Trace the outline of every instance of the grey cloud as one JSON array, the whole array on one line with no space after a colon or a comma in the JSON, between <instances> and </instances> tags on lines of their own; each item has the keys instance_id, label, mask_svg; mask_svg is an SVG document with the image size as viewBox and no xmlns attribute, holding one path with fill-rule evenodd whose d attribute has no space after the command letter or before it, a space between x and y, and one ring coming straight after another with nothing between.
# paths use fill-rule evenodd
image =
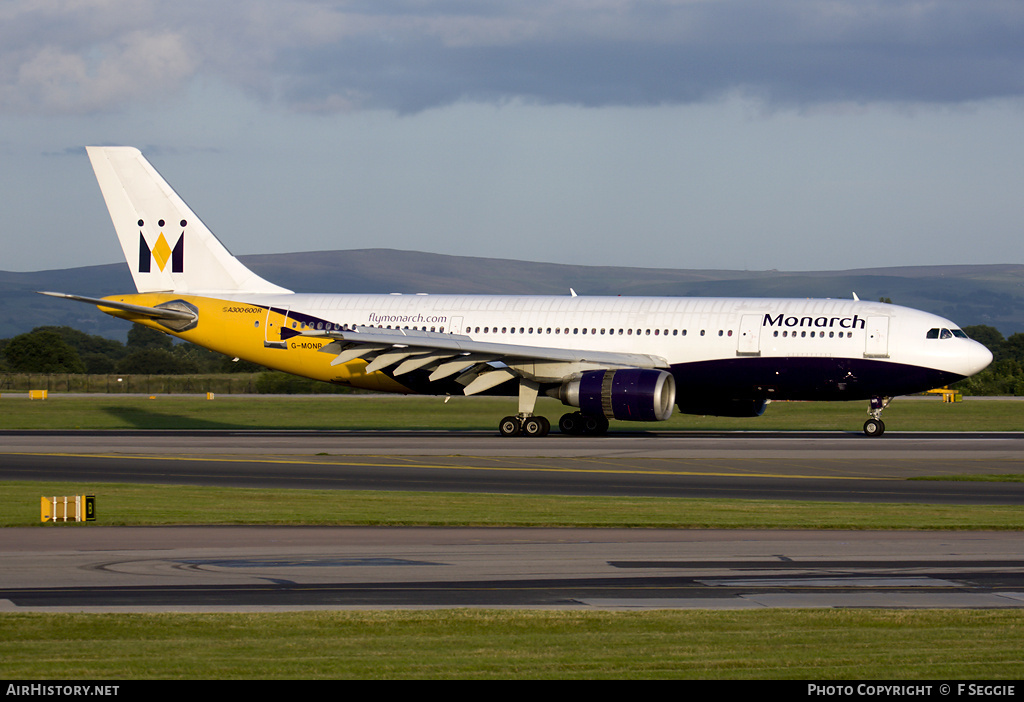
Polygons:
<instances>
[{"instance_id":1,"label":"grey cloud","mask_svg":"<svg viewBox=\"0 0 1024 702\"><path fill-rule=\"evenodd\" d=\"M486 101L517 100L593 106L689 103L739 90L771 102L793 103L894 101L951 103L1024 95L1024 4L1010 0L898 2L894 0L776 0L660 1L438 2L277 2L266 0L227 4L180 0L172 5L143 0L15 0L0 11L0 107L8 111L69 112L111 109L184 89L191 80L204 75L296 109L330 111L370 107L412 112L464 100Z\"/></svg>"}]
</instances>

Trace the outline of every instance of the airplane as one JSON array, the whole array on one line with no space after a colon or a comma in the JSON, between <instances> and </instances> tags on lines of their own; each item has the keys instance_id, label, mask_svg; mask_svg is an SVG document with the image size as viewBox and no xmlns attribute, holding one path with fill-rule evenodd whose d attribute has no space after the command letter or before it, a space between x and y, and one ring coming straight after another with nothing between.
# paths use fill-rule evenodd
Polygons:
<instances>
[{"instance_id":1,"label":"airplane","mask_svg":"<svg viewBox=\"0 0 1024 702\"><path fill-rule=\"evenodd\" d=\"M518 398L518 411L499 420L501 436L546 436L551 421L534 413L538 396L552 396L571 409L557 421L562 434L599 436L608 432L609 420L652 422L668 420L675 408L685 414L759 417L771 401L870 401L863 434L880 437L886 429L880 416L893 397L929 390L978 373L992 361L992 353L946 318L893 304L852 299L799 299L581 296L571 290L565 295L303 294L262 279L233 256L134 147L87 147L87 152L132 275L137 292L100 298L50 292L44 294L96 305L102 311L222 353L285 372L336 384L392 393L443 395L493 394Z\"/></svg>"}]
</instances>

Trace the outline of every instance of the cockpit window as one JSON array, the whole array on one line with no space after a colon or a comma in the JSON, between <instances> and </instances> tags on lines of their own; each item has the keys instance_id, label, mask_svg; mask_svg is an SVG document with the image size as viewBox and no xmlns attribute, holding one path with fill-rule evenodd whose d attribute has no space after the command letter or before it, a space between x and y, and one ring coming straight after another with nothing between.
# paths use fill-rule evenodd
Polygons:
<instances>
[{"instance_id":1,"label":"cockpit window","mask_svg":"<svg viewBox=\"0 0 1024 702\"><path fill-rule=\"evenodd\" d=\"M929 339L947 339L956 337L957 338L969 338L965 332L957 328L951 329L941 328L933 328L928 331L926 337Z\"/></svg>"}]
</instances>

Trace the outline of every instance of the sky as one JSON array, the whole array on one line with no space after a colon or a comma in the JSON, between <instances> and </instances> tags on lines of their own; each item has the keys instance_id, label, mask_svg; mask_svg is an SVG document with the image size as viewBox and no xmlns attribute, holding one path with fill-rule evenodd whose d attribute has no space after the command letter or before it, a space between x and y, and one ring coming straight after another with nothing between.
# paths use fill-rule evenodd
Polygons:
<instances>
[{"instance_id":1,"label":"sky","mask_svg":"<svg viewBox=\"0 0 1024 702\"><path fill-rule=\"evenodd\" d=\"M136 145L234 254L378 248L562 263L692 269L808 271L915 265L1024 263L1024 3L1014 0L356 0L3 0L0 8L0 271L36 271L123 261L83 146Z\"/></svg>"}]
</instances>

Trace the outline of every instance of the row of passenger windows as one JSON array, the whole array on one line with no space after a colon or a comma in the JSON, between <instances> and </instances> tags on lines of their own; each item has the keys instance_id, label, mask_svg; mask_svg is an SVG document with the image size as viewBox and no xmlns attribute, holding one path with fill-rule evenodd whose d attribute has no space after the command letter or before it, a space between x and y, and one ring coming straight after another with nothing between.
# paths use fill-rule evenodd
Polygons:
<instances>
[{"instance_id":1,"label":"row of passenger windows","mask_svg":"<svg viewBox=\"0 0 1024 702\"><path fill-rule=\"evenodd\" d=\"M570 334L570 328L501 327L500 334ZM634 329L572 328L571 335L634 335ZM926 334L927 339L970 338L961 329L932 328ZM687 336L687 330L665 329L635 329L635 336ZM319 330L347 330L356 328L347 324L317 323L314 327ZM486 334L499 333L499 327L480 327L467 327L466 333ZM823 338L827 335L825 331L799 331L799 337ZM844 338L852 338L853 332L841 332L828 331L828 338ZM782 331L774 330L773 337L797 337L798 331ZM445 326L422 326L419 330L444 333ZM313 324L298 323L293 320L291 327L301 329L314 328ZM733 330L718 330L717 336L733 336ZM379 328L391 329L391 326L378 325ZM699 332L702 337L706 335L706 329ZM258 320L254 325L259 326Z\"/></svg>"},{"instance_id":2,"label":"row of passenger windows","mask_svg":"<svg viewBox=\"0 0 1024 702\"><path fill-rule=\"evenodd\" d=\"M571 328L510 327L482 327L467 327L466 333L536 334L613 335L678 336L687 336L687 330L652 329L594 328ZM722 336L725 332L719 330L718 335ZM699 335L704 336L706 332L702 330ZM729 330L727 335L732 336L733 331Z\"/></svg>"},{"instance_id":3,"label":"row of passenger windows","mask_svg":"<svg viewBox=\"0 0 1024 702\"><path fill-rule=\"evenodd\" d=\"M818 338L826 338L826 332L822 331L801 331L799 334L800 338L809 337L813 338L817 335ZM845 338L852 338L854 332L850 331L845 332L841 331L839 332L829 331L827 335L830 338ZM797 337L799 333L795 330L791 332L787 330L780 331L776 330L773 334L774 338L780 336L784 338L788 336L793 337Z\"/></svg>"},{"instance_id":4,"label":"row of passenger windows","mask_svg":"<svg viewBox=\"0 0 1024 702\"><path fill-rule=\"evenodd\" d=\"M688 336L688 330L666 329L583 328L521 327L467 327L465 334L536 334L577 335L674 336ZM356 325L324 323L316 323L315 329L338 330L354 330ZM800 337L826 338L826 331L799 331ZM773 337L798 337L798 331L781 330L774 330ZM852 331L842 332L828 331L827 338L852 338ZM445 333L445 326L411 327L416 330ZM733 330L717 330L717 336L733 337ZM928 338L940 338L938 328L928 332ZM951 336L950 330L943 329L941 338L947 338L947 334ZM392 329L391 325L378 325L378 328ZM699 336L707 336L707 330L700 330ZM966 336L963 332L957 329L958 336ZM307 324L299 324L299 329L305 329ZM410 329L410 327L397 327L395 329ZM293 321L292 328L298 325ZM315 328L311 323L308 328Z\"/></svg>"}]
</instances>

